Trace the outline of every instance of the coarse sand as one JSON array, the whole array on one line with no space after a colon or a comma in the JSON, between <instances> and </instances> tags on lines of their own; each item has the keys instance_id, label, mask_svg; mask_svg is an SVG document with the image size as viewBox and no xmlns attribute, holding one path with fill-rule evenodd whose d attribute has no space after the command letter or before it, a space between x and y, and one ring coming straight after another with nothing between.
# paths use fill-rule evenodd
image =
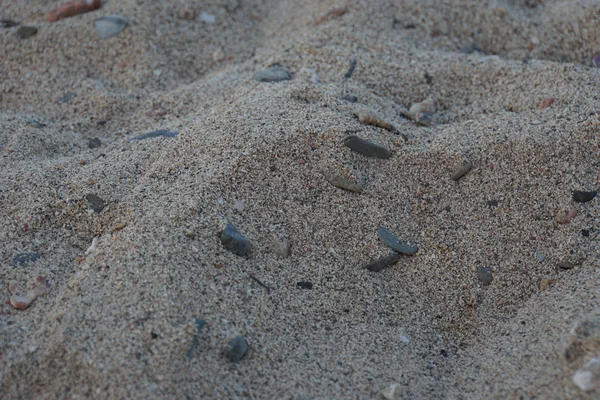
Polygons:
<instances>
[{"instance_id":1,"label":"coarse sand","mask_svg":"<svg viewBox=\"0 0 600 400\"><path fill-rule=\"evenodd\" d=\"M351 0L330 2L314 0L103 1L100 9L48 24L43 16L62 1L0 0L0 18L39 28L35 36L20 38L17 26L0 28L0 292L8 300L11 280L25 294L27 282L41 274L52 287L25 309L0 306L0 399L381 399L383 389L397 383L397 399L599 399L600 389L583 391L572 381L575 372L600 353L600 197L584 203L573 201L573 191L597 191L600 185L600 71L590 60L600 48L600 0ZM381 226L418 250L376 273L363 267L390 252L376 234ZM238 257L221 244L220 234L228 222L251 243L249 253ZM350 134L390 149L388 159L366 157L342 144ZM93 21L105 15L123 15L129 22L122 33L100 40ZM431 126L420 126L406 116L411 105L432 98ZM236 363L223 353L229 341L240 334L248 344L248 352ZM255 73L274 66L291 74L288 81L258 82ZM341 177L360 187L355 193L330 184L329 176ZM385 122L392 130L358 121L361 111ZM132 137L158 130L179 133L132 141ZM450 177L468 161L473 168L456 181Z\"/></svg>"}]
</instances>

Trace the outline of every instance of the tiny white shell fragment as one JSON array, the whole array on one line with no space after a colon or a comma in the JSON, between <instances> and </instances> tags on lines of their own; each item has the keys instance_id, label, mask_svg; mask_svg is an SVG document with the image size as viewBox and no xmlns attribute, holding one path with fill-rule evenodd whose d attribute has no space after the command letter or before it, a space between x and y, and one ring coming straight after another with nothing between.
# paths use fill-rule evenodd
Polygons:
<instances>
[{"instance_id":1,"label":"tiny white shell fragment","mask_svg":"<svg viewBox=\"0 0 600 400\"><path fill-rule=\"evenodd\" d=\"M85 255L87 255L94 251L95 251L97 243L97 237L95 237L92 242L92 243L89 248L85 251Z\"/></svg>"},{"instance_id":2,"label":"tiny white shell fragment","mask_svg":"<svg viewBox=\"0 0 600 400\"><path fill-rule=\"evenodd\" d=\"M116 35L125 29L129 23L128 19L120 15L109 15L98 18L94 21L98 34L101 39L106 39Z\"/></svg>"},{"instance_id":3,"label":"tiny white shell fragment","mask_svg":"<svg viewBox=\"0 0 600 400\"><path fill-rule=\"evenodd\" d=\"M576 371L572 378L575 385L576 385L583 391L591 391L600 388L600 358L593 358L586 363L583 367Z\"/></svg>"},{"instance_id":4,"label":"tiny white shell fragment","mask_svg":"<svg viewBox=\"0 0 600 400\"><path fill-rule=\"evenodd\" d=\"M210 14L207 13L203 11L198 18L202 21L208 24L213 24L216 22L216 18L214 15Z\"/></svg>"},{"instance_id":5,"label":"tiny white shell fragment","mask_svg":"<svg viewBox=\"0 0 600 400\"><path fill-rule=\"evenodd\" d=\"M381 391L381 393L383 397L387 400L401 400L402 398L401 389L401 385L396 383L391 385L387 388Z\"/></svg>"},{"instance_id":6,"label":"tiny white shell fragment","mask_svg":"<svg viewBox=\"0 0 600 400\"><path fill-rule=\"evenodd\" d=\"M435 106L432 98L427 98L421 102L413 104L408 111L408 115L411 119L416 120L417 114L424 113L432 115L435 113Z\"/></svg>"}]
</instances>

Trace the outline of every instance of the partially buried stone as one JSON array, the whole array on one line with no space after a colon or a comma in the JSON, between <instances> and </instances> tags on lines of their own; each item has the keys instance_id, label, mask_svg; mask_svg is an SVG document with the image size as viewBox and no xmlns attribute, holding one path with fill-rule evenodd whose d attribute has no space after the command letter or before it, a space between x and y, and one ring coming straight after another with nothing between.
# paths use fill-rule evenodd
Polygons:
<instances>
[{"instance_id":1,"label":"partially buried stone","mask_svg":"<svg viewBox=\"0 0 600 400\"><path fill-rule=\"evenodd\" d=\"M597 191L574 191L572 196L574 201L582 203L588 202L595 198L596 194L597 196Z\"/></svg>"},{"instance_id":2,"label":"partially buried stone","mask_svg":"<svg viewBox=\"0 0 600 400\"><path fill-rule=\"evenodd\" d=\"M129 23L128 19L120 15L109 15L98 18L94 21L97 31L99 38L106 39L116 35L125 29Z\"/></svg>"},{"instance_id":3,"label":"partially buried stone","mask_svg":"<svg viewBox=\"0 0 600 400\"><path fill-rule=\"evenodd\" d=\"M347 95L343 97L343 101L344 100L351 103L356 103L358 99L357 98L356 96L351 95Z\"/></svg>"},{"instance_id":4,"label":"partially buried stone","mask_svg":"<svg viewBox=\"0 0 600 400\"><path fill-rule=\"evenodd\" d=\"M225 228L222 232L220 238L221 242L226 249L239 256L245 256L249 249L249 241L234 228L231 224L227 224Z\"/></svg>"},{"instance_id":5,"label":"partially buried stone","mask_svg":"<svg viewBox=\"0 0 600 400\"><path fill-rule=\"evenodd\" d=\"M274 66L257 72L254 75L254 79L260 82L277 82L291 79L291 76L288 71L283 68L279 66Z\"/></svg>"},{"instance_id":6,"label":"partially buried stone","mask_svg":"<svg viewBox=\"0 0 600 400\"><path fill-rule=\"evenodd\" d=\"M313 286L312 282L306 281L300 281L302 282L297 282L297 286L302 289L312 290Z\"/></svg>"},{"instance_id":7,"label":"partially buried stone","mask_svg":"<svg viewBox=\"0 0 600 400\"><path fill-rule=\"evenodd\" d=\"M89 209L90 207L94 212L99 213L105 208L107 204L105 201L95 194L87 194L85 197L87 201Z\"/></svg>"},{"instance_id":8,"label":"partially buried stone","mask_svg":"<svg viewBox=\"0 0 600 400\"><path fill-rule=\"evenodd\" d=\"M165 130L157 130L151 132L139 135L130 139L129 138L129 142L138 141L151 138L162 137L170 138L178 136L178 132L171 131Z\"/></svg>"},{"instance_id":9,"label":"partially buried stone","mask_svg":"<svg viewBox=\"0 0 600 400\"><path fill-rule=\"evenodd\" d=\"M13 263L16 264L22 265L28 262L34 262L41 258L41 254L39 253L22 253L24 254L19 254L13 257Z\"/></svg>"},{"instance_id":10,"label":"partially buried stone","mask_svg":"<svg viewBox=\"0 0 600 400\"><path fill-rule=\"evenodd\" d=\"M559 262L557 266L562 269L572 269L575 267L575 263L570 262L566 261L562 261L564 262Z\"/></svg>"},{"instance_id":11,"label":"partially buried stone","mask_svg":"<svg viewBox=\"0 0 600 400\"><path fill-rule=\"evenodd\" d=\"M600 68L600 53L595 53L592 58L592 63L596 68Z\"/></svg>"},{"instance_id":12,"label":"partially buried stone","mask_svg":"<svg viewBox=\"0 0 600 400\"><path fill-rule=\"evenodd\" d=\"M248 345L246 341L242 335L239 335L229 341L225 348L224 352L225 356L228 360L232 362L236 362L243 358L246 353L248 349Z\"/></svg>"},{"instance_id":13,"label":"partially buried stone","mask_svg":"<svg viewBox=\"0 0 600 400\"><path fill-rule=\"evenodd\" d=\"M344 138L343 144L347 147L365 156L370 157L385 159L390 158L391 154L389 150L384 147L369 141L363 139L353 135Z\"/></svg>"},{"instance_id":14,"label":"partially buried stone","mask_svg":"<svg viewBox=\"0 0 600 400\"><path fill-rule=\"evenodd\" d=\"M18 22L8 19L1 19L0 22L0 28L7 28L15 26L19 24Z\"/></svg>"},{"instance_id":15,"label":"partially buried stone","mask_svg":"<svg viewBox=\"0 0 600 400\"><path fill-rule=\"evenodd\" d=\"M392 265L399 260L399 254L396 252L390 252L390 255L384 256L372 261L363 268L373 272L378 272L384 268Z\"/></svg>"},{"instance_id":16,"label":"partially buried stone","mask_svg":"<svg viewBox=\"0 0 600 400\"><path fill-rule=\"evenodd\" d=\"M484 286L489 286L492 282L493 281L492 268L488 267L479 266L477 269L477 278L480 283Z\"/></svg>"},{"instance_id":17,"label":"partially buried stone","mask_svg":"<svg viewBox=\"0 0 600 400\"><path fill-rule=\"evenodd\" d=\"M101 146L101 140L98 138L92 138L94 139L89 139L88 146L91 149L97 148Z\"/></svg>"},{"instance_id":18,"label":"partially buried stone","mask_svg":"<svg viewBox=\"0 0 600 400\"><path fill-rule=\"evenodd\" d=\"M576 371L572 378L574 383L583 391L591 391L600 388L600 358L591 358L587 363L583 365L583 367Z\"/></svg>"},{"instance_id":19,"label":"partially buried stone","mask_svg":"<svg viewBox=\"0 0 600 400\"><path fill-rule=\"evenodd\" d=\"M186 354L186 356L188 359L192 358L194 351L198 345L199 343L199 336L206 323L203 319L195 319L196 331L192 339L192 342L189 349Z\"/></svg>"},{"instance_id":20,"label":"partially buried stone","mask_svg":"<svg viewBox=\"0 0 600 400\"><path fill-rule=\"evenodd\" d=\"M362 192L363 186L359 182L355 182L347 177L341 175L335 174L330 174L326 176L327 181L332 185L339 188L358 193Z\"/></svg>"},{"instance_id":21,"label":"partially buried stone","mask_svg":"<svg viewBox=\"0 0 600 400\"><path fill-rule=\"evenodd\" d=\"M380 227L377 231L378 236L383 242L386 245L392 249L402 254L411 255L415 254L418 250L418 247L410 246L400 242L398 238L393 234L383 227Z\"/></svg>"},{"instance_id":22,"label":"partially buried stone","mask_svg":"<svg viewBox=\"0 0 600 400\"><path fill-rule=\"evenodd\" d=\"M17 34L20 38L25 39L29 38L33 36L38 33L38 29L37 27L29 26L20 26L17 30Z\"/></svg>"}]
</instances>

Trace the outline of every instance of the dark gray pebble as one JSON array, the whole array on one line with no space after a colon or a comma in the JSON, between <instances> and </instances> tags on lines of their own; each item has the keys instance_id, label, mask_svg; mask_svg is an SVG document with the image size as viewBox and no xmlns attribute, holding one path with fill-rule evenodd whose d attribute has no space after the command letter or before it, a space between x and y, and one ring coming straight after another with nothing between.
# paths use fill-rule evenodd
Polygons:
<instances>
[{"instance_id":1,"label":"dark gray pebble","mask_svg":"<svg viewBox=\"0 0 600 400\"><path fill-rule=\"evenodd\" d=\"M496 199L487 201L487 205L491 207L497 207L499 204L499 200L494 200Z\"/></svg>"},{"instance_id":2,"label":"dark gray pebble","mask_svg":"<svg viewBox=\"0 0 600 400\"><path fill-rule=\"evenodd\" d=\"M312 282L306 281L300 281L302 282L297 282L297 286L302 289L312 290L313 286Z\"/></svg>"},{"instance_id":3,"label":"dark gray pebble","mask_svg":"<svg viewBox=\"0 0 600 400\"><path fill-rule=\"evenodd\" d=\"M220 238L221 242L225 247L227 249L233 253L239 256L245 256L250 248L249 241L234 228L231 224L227 224L225 229L221 234Z\"/></svg>"},{"instance_id":4,"label":"dark gray pebble","mask_svg":"<svg viewBox=\"0 0 600 400\"><path fill-rule=\"evenodd\" d=\"M260 82L277 82L291 79L291 76L288 71L281 67L277 66L274 66L257 72L254 75L254 79Z\"/></svg>"},{"instance_id":5,"label":"dark gray pebble","mask_svg":"<svg viewBox=\"0 0 600 400\"><path fill-rule=\"evenodd\" d=\"M189 349L186 354L186 356L188 359L192 358L194 351L198 345L199 343L199 336L206 323L207 322L202 319L197 319L195 320L196 328L196 332L192 338L192 342Z\"/></svg>"},{"instance_id":6,"label":"dark gray pebble","mask_svg":"<svg viewBox=\"0 0 600 400\"><path fill-rule=\"evenodd\" d=\"M56 101L60 104L64 104L67 103L78 95L74 92L70 92L68 93Z\"/></svg>"},{"instance_id":7,"label":"dark gray pebble","mask_svg":"<svg viewBox=\"0 0 600 400\"><path fill-rule=\"evenodd\" d=\"M358 100L356 96L351 95L347 95L343 97L343 100L347 101L351 103L356 103Z\"/></svg>"},{"instance_id":8,"label":"dark gray pebble","mask_svg":"<svg viewBox=\"0 0 600 400\"><path fill-rule=\"evenodd\" d=\"M493 279L492 268L488 267L479 266L477 269L477 278L480 283L484 286L488 286L492 283Z\"/></svg>"},{"instance_id":9,"label":"dark gray pebble","mask_svg":"<svg viewBox=\"0 0 600 400\"><path fill-rule=\"evenodd\" d=\"M101 198L94 194L87 194L85 197L88 203L88 207L92 209L94 212L99 213L106 207L107 203L102 199Z\"/></svg>"},{"instance_id":10,"label":"dark gray pebble","mask_svg":"<svg viewBox=\"0 0 600 400\"><path fill-rule=\"evenodd\" d=\"M9 28L18 25L19 23L15 21L8 19L1 19L0 22L0 28Z\"/></svg>"},{"instance_id":11,"label":"dark gray pebble","mask_svg":"<svg viewBox=\"0 0 600 400\"><path fill-rule=\"evenodd\" d=\"M370 271L377 272L388 266L391 266L399 260L399 254L395 252L390 252L390 255L384 256L372 261L364 267L366 269Z\"/></svg>"},{"instance_id":12,"label":"dark gray pebble","mask_svg":"<svg viewBox=\"0 0 600 400\"><path fill-rule=\"evenodd\" d=\"M590 235L590 231L587 229L582 229L581 232L582 236L587 237L591 236Z\"/></svg>"},{"instance_id":13,"label":"dark gray pebble","mask_svg":"<svg viewBox=\"0 0 600 400\"><path fill-rule=\"evenodd\" d=\"M357 63L358 62L354 59L350 59L350 66L348 70L345 75L346 80L347 79L350 78L353 74L355 70Z\"/></svg>"},{"instance_id":14,"label":"dark gray pebble","mask_svg":"<svg viewBox=\"0 0 600 400\"><path fill-rule=\"evenodd\" d=\"M170 138L178 136L178 132L171 131L165 130L157 130L151 132L139 135L130 139L129 138L129 142L144 140L146 139L160 137L165 137Z\"/></svg>"},{"instance_id":15,"label":"dark gray pebble","mask_svg":"<svg viewBox=\"0 0 600 400\"><path fill-rule=\"evenodd\" d=\"M418 247L411 246L401 243L397 237L383 227L381 227L376 231L379 237L387 246L396 251L403 254L409 255L413 255L418 251Z\"/></svg>"},{"instance_id":16,"label":"dark gray pebble","mask_svg":"<svg viewBox=\"0 0 600 400\"><path fill-rule=\"evenodd\" d=\"M344 138L343 144L347 147L365 156L383 159L387 159L391 157L391 152L384 147L369 141L363 139L353 135Z\"/></svg>"},{"instance_id":17,"label":"dark gray pebble","mask_svg":"<svg viewBox=\"0 0 600 400\"><path fill-rule=\"evenodd\" d=\"M246 341L242 335L238 335L230 341L226 346L224 352L225 356L228 360L232 362L236 362L240 360L246 353L248 349L248 345Z\"/></svg>"},{"instance_id":18,"label":"dark gray pebble","mask_svg":"<svg viewBox=\"0 0 600 400\"><path fill-rule=\"evenodd\" d=\"M573 194L573 200L577 202L583 203L588 202L595 198L596 194L597 196L597 191L574 191Z\"/></svg>"},{"instance_id":19,"label":"dark gray pebble","mask_svg":"<svg viewBox=\"0 0 600 400\"><path fill-rule=\"evenodd\" d=\"M22 253L24 254L20 254L13 257L13 263L16 264L22 265L28 262L34 262L41 258L41 254L39 253Z\"/></svg>"},{"instance_id":20,"label":"dark gray pebble","mask_svg":"<svg viewBox=\"0 0 600 400\"><path fill-rule=\"evenodd\" d=\"M565 261L558 263L558 265L557 266L562 269L573 269L575 266L575 264L571 262Z\"/></svg>"},{"instance_id":21,"label":"dark gray pebble","mask_svg":"<svg viewBox=\"0 0 600 400\"><path fill-rule=\"evenodd\" d=\"M101 140L98 138L92 138L94 139L89 139L88 146L91 149L97 148L101 146Z\"/></svg>"},{"instance_id":22,"label":"dark gray pebble","mask_svg":"<svg viewBox=\"0 0 600 400\"><path fill-rule=\"evenodd\" d=\"M29 38L33 36L38 33L38 29L37 27L29 26L20 26L17 30L17 34L20 38L25 39Z\"/></svg>"}]
</instances>

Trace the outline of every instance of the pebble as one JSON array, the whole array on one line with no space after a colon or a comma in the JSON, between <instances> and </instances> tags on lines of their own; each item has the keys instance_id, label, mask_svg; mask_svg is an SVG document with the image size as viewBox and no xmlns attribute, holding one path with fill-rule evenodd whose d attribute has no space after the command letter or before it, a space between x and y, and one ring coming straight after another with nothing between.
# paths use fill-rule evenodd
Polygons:
<instances>
[{"instance_id":1,"label":"pebble","mask_svg":"<svg viewBox=\"0 0 600 400\"><path fill-rule=\"evenodd\" d=\"M90 207L94 212L98 213L100 212L106 207L107 203L102 199L95 194L88 194L84 197L87 201L89 209Z\"/></svg>"},{"instance_id":2,"label":"pebble","mask_svg":"<svg viewBox=\"0 0 600 400\"><path fill-rule=\"evenodd\" d=\"M15 21L8 19L0 19L0 28L9 28L14 26L19 25L19 23Z\"/></svg>"},{"instance_id":3,"label":"pebble","mask_svg":"<svg viewBox=\"0 0 600 400\"><path fill-rule=\"evenodd\" d=\"M488 267L479 266L477 269L477 278L480 283L484 286L488 286L492 283L493 279L492 268Z\"/></svg>"},{"instance_id":4,"label":"pebble","mask_svg":"<svg viewBox=\"0 0 600 400\"><path fill-rule=\"evenodd\" d=\"M387 159L391 157L391 152L384 147L369 141L365 140L353 135L344 138L343 144L347 147L365 156L383 159Z\"/></svg>"},{"instance_id":5,"label":"pebble","mask_svg":"<svg viewBox=\"0 0 600 400\"><path fill-rule=\"evenodd\" d=\"M345 176L340 175L336 174L326 174L326 180L332 185L336 187L357 193L362 192L363 188L362 184L356 182Z\"/></svg>"},{"instance_id":6,"label":"pebble","mask_svg":"<svg viewBox=\"0 0 600 400\"><path fill-rule=\"evenodd\" d=\"M575 263L570 262L568 261L558 262L557 266L562 269L572 269L575 267Z\"/></svg>"},{"instance_id":7,"label":"pebble","mask_svg":"<svg viewBox=\"0 0 600 400\"><path fill-rule=\"evenodd\" d=\"M98 36L102 39L106 39L112 37L116 35L125 29L129 23L129 20L121 15L106 15L108 16L103 16L95 20L94 23L96 27Z\"/></svg>"},{"instance_id":8,"label":"pebble","mask_svg":"<svg viewBox=\"0 0 600 400\"><path fill-rule=\"evenodd\" d=\"M590 231L587 229L582 229L581 231L581 235L585 237L589 237L590 235Z\"/></svg>"},{"instance_id":9,"label":"pebble","mask_svg":"<svg viewBox=\"0 0 600 400\"><path fill-rule=\"evenodd\" d=\"M595 53L592 58L592 63L596 68L600 68L600 53Z\"/></svg>"},{"instance_id":10,"label":"pebble","mask_svg":"<svg viewBox=\"0 0 600 400\"><path fill-rule=\"evenodd\" d=\"M26 295L22 295L16 294L17 284L15 281L10 281L8 287L11 296L9 301L12 306L17 309L25 309L30 306L33 301L38 297L46 294L50 291L50 286L47 282L44 276L39 275L27 282L27 286L29 289Z\"/></svg>"},{"instance_id":11,"label":"pebble","mask_svg":"<svg viewBox=\"0 0 600 400\"><path fill-rule=\"evenodd\" d=\"M101 140L98 138L92 138L94 139L89 139L88 146L91 149L97 148L101 146Z\"/></svg>"},{"instance_id":12,"label":"pebble","mask_svg":"<svg viewBox=\"0 0 600 400\"><path fill-rule=\"evenodd\" d=\"M178 136L178 132L165 130L157 130L151 132L139 135L133 138L129 139L129 142L138 141L147 139L151 138L162 137L170 138Z\"/></svg>"},{"instance_id":13,"label":"pebble","mask_svg":"<svg viewBox=\"0 0 600 400\"><path fill-rule=\"evenodd\" d=\"M575 385L576 385L583 391L591 391L600 388L600 358L592 358L581 368L576 371L572 378Z\"/></svg>"},{"instance_id":14,"label":"pebble","mask_svg":"<svg viewBox=\"0 0 600 400\"><path fill-rule=\"evenodd\" d=\"M435 106L432 98L427 98L421 102L413 104L410 108L407 114L410 118L416 121L417 114L422 113L426 113L432 115L435 113Z\"/></svg>"},{"instance_id":15,"label":"pebble","mask_svg":"<svg viewBox=\"0 0 600 400\"><path fill-rule=\"evenodd\" d=\"M391 385L385 389L381 391L381 394L385 400L402 400L402 396L401 385L396 383Z\"/></svg>"},{"instance_id":16,"label":"pebble","mask_svg":"<svg viewBox=\"0 0 600 400\"><path fill-rule=\"evenodd\" d=\"M384 268L392 265L399 260L399 254L396 252L390 252L390 254L379 258L370 262L364 268L370 271L374 272L378 272Z\"/></svg>"},{"instance_id":17,"label":"pebble","mask_svg":"<svg viewBox=\"0 0 600 400\"><path fill-rule=\"evenodd\" d=\"M385 121L365 110L359 110L356 114L360 122L364 125L370 125L379 127L387 130L393 133L398 133L398 130L392 124Z\"/></svg>"},{"instance_id":18,"label":"pebble","mask_svg":"<svg viewBox=\"0 0 600 400\"><path fill-rule=\"evenodd\" d=\"M19 254L13 257L13 263L16 264L22 265L28 262L34 262L41 258L42 257L40 253L22 253L24 254Z\"/></svg>"},{"instance_id":19,"label":"pebble","mask_svg":"<svg viewBox=\"0 0 600 400\"><path fill-rule=\"evenodd\" d=\"M346 80L347 79L350 78L353 74L357 64L357 62L355 59L351 59L350 62L350 66L348 70L345 75Z\"/></svg>"},{"instance_id":20,"label":"pebble","mask_svg":"<svg viewBox=\"0 0 600 400\"><path fill-rule=\"evenodd\" d=\"M197 319L195 320L196 328L196 332L192 338L192 342L189 349L186 354L186 356L188 359L192 358L194 351L198 345L199 343L199 336L206 323L207 322L202 319Z\"/></svg>"},{"instance_id":21,"label":"pebble","mask_svg":"<svg viewBox=\"0 0 600 400\"><path fill-rule=\"evenodd\" d=\"M351 103L356 103L358 100L356 96L351 95L347 95L343 97L343 101L344 100Z\"/></svg>"},{"instance_id":22,"label":"pebble","mask_svg":"<svg viewBox=\"0 0 600 400\"><path fill-rule=\"evenodd\" d=\"M460 179L470 171L473 167L473 166L472 162L468 159L466 159L450 176L452 180L457 181Z\"/></svg>"},{"instance_id":23,"label":"pebble","mask_svg":"<svg viewBox=\"0 0 600 400\"><path fill-rule=\"evenodd\" d=\"M231 224L227 224L225 228L222 232L220 238L221 242L226 249L239 256L245 256L249 250L250 245L248 240L235 229Z\"/></svg>"},{"instance_id":24,"label":"pebble","mask_svg":"<svg viewBox=\"0 0 600 400\"><path fill-rule=\"evenodd\" d=\"M540 292L543 292L549 288L557 282L557 280L552 278L545 278L540 281L540 288L539 286Z\"/></svg>"},{"instance_id":25,"label":"pebble","mask_svg":"<svg viewBox=\"0 0 600 400\"><path fill-rule=\"evenodd\" d=\"M538 109L544 109L550 107L555 101L555 99L553 98L544 98L540 103L538 106Z\"/></svg>"},{"instance_id":26,"label":"pebble","mask_svg":"<svg viewBox=\"0 0 600 400\"><path fill-rule=\"evenodd\" d=\"M414 119L417 124L423 126L429 127L433 126L433 118L431 114L426 112L420 112L416 114Z\"/></svg>"},{"instance_id":27,"label":"pebble","mask_svg":"<svg viewBox=\"0 0 600 400\"><path fill-rule=\"evenodd\" d=\"M283 68L279 66L274 66L269 68L258 71L254 74L254 79L260 82L276 82L288 80L291 80L291 76L288 71Z\"/></svg>"},{"instance_id":28,"label":"pebble","mask_svg":"<svg viewBox=\"0 0 600 400\"><path fill-rule=\"evenodd\" d=\"M60 104L64 104L67 103L78 95L74 92L70 92L68 93L56 101Z\"/></svg>"},{"instance_id":29,"label":"pebble","mask_svg":"<svg viewBox=\"0 0 600 400\"><path fill-rule=\"evenodd\" d=\"M558 213L556 217L556 222L560 224L565 224L570 222L574 218L577 213L577 211L573 209L569 209L571 210L562 210L564 211Z\"/></svg>"},{"instance_id":30,"label":"pebble","mask_svg":"<svg viewBox=\"0 0 600 400\"><path fill-rule=\"evenodd\" d=\"M499 204L499 200L496 200L495 199L487 201L487 205L491 207L497 207Z\"/></svg>"},{"instance_id":31,"label":"pebble","mask_svg":"<svg viewBox=\"0 0 600 400\"><path fill-rule=\"evenodd\" d=\"M545 255L539 250L536 250L535 255L536 259L537 257L538 262L542 263L545 259Z\"/></svg>"},{"instance_id":32,"label":"pebble","mask_svg":"<svg viewBox=\"0 0 600 400\"><path fill-rule=\"evenodd\" d=\"M401 243L397 237L383 227L380 227L377 231L378 236L383 242L387 246L401 254L412 255L418 252L418 247L411 246Z\"/></svg>"},{"instance_id":33,"label":"pebble","mask_svg":"<svg viewBox=\"0 0 600 400\"><path fill-rule=\"evenodd\" d=\"M17 30L17 34L20 38L25 39L29 38L33 36L38 33L38 29L37 27L29 26L20 26Z\"/></svg>"},{"instance_id":34,"label":"pebble","mask_svg":"<svg viewBox=\"0 0 600 400\"><path fill-rule=\"evenodd\" d=\"M216 18L215 15L210 14L203 11L200 15L199 18L202 22L204 22L208 24L213 24L216 22Z\"/></svg>"},{"instance_id":35,"label":"pebble","mask_svg":"<svg viewBox=\"0 0 600 400\"><path fill-rule=\"evenodd\" d=\"M300 281L302 282L297 282L297 287L303 289L311 290L313 287L313 286L312 282L306 281Z\"/></svg>"},{"instance_id":36,"label":"pebble","mask_svg":"<svg viewBox=\"0 0 600 400\"><path fill-rule=\"evenodd\" d=\"M85 13L100 8L101 4L101 0L74 0L53 9L47 13L45 18L47 22L55 22L64 18L70 17L81 13Z\"/></svg>"},{"instance_id":37,"label":"pebble","mask_svg":"<svg viewBox=\"0 0 600 400\"><path fill-rule=\"evenodd\" d=\"M470 43L465 43L460 47L459 51L464 54L470 54L476 51L476 47L474 44Z\"/></svg>"},{"instance_id":38,"label":"pebble","mask_svg":"<svg viewBox=\"0 0 600 400\"><path fill-rule=\"evenodd\" d=\"M574 201L582 203L588 202L595 198L596 194L597 196L597 191L574 191L572 197Z\"/></svg>"},{"instance_id":39,"label":"pebble","mask_svg":"<svg viewBox=\"0 0 600 400\"><path fill-rule=\"evenodd\" d=\"M232 362L236 362L243 358L246 353L248 349L248 345L246 341L242 335L239 335L229 341L224 350L225 357Z\"/></svg>"}]
</instances>

